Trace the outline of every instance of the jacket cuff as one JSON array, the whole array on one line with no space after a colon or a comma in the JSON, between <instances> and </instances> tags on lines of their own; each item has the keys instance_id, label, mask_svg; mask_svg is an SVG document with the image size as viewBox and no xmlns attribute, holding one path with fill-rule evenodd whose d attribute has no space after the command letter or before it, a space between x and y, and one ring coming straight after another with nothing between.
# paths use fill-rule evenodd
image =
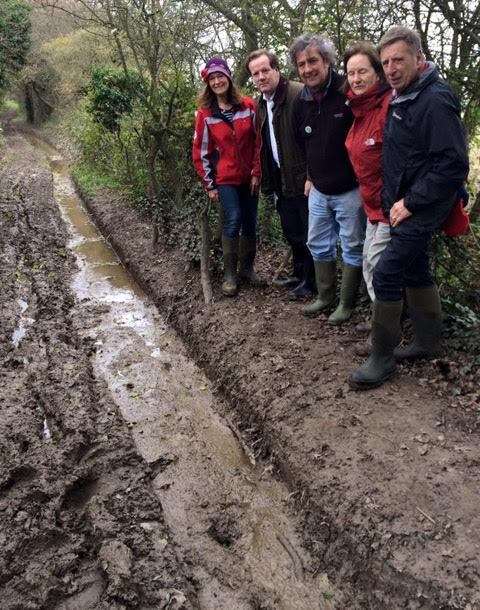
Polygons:
<instances>
[{"instance_id":1,"label":"jacket cuff","mask_svg":"<svg viewBox=\"0 0 480 610\"><path fill-rule=\"evenodd\" d=\"M407 210L413 214L413 213L415 210L415 206L413 202L409 196L407 194L404 198L404 205Z\"/></svg>"}]
</instances>

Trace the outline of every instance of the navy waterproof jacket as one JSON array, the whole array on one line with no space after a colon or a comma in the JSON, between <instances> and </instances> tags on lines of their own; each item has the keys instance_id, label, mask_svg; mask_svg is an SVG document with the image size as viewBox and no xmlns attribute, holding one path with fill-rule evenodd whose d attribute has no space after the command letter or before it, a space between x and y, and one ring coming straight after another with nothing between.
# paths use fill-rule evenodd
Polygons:
<instances>
[{"instance_id":1,"label":"navy waterproof jacket","mask_svg":"<svg viewBox=\"0 0 480 610\"><path fill-rule=\"evenodd\" d=\"M439 228L449 213L455 201L455 197L468 175L468 158L465 134L460 118L459 102L448 85L440 79L436 67L429 62L418 80L390 102L384 134L382 160L383 178L382 205L387 216L394 203L404 197L406 208L414 214L401 225L404 230L434 231Z\"/></svg>"}]
</instances>

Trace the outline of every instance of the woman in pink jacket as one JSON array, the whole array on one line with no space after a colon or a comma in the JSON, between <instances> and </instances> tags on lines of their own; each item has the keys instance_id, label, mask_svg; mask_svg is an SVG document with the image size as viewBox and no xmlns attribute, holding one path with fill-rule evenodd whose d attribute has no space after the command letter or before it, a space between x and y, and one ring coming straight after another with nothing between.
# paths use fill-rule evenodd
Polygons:
<instances>
[{"instance_id":1,"label":"woman in pink jacket","mask_svg":"<svg viewBox=\"0 0 480 610\"><path fill-rule=\"evenodd\" d=\"M192 155L195 168L210 199L221 203L223 214L222 242L224 265L224 279L221 291L228 296L234 296L238 292L237 265L239 261L238 278L254 285L262 284L253 269L256 250L256 235L258 192L260 180L260 169L255 132L255 103L251 98L242 96L233 83L230 70L224 59L212 57L200 74L206 86L199 99L199 107L197 111Z\"/></svg>"}]
</instances>

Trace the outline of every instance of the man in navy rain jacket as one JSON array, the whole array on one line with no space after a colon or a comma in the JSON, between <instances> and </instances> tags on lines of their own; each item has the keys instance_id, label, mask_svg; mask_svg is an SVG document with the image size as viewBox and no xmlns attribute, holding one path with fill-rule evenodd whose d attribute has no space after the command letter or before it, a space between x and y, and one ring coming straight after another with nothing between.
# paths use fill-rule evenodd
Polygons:
<instances>
[{"instance_id":1,"label":"man in navy rain jacket","mask_svg":"<svg viewBox=\"0 0 480 610\"><path fill-rule=\"evenodd\" d=\"M448 85L439 78L436 66L424 60L419 34L405 27L397 26L390 29L380 41L379 51L386 78L394 90L384 133L382 164L383 178L382 204L391 224L391 239L374 271L373 282L376 299L374 304L372 324L372 353L364 365L352 373L348 381L354 389L366 389L380 385L394 374L397 360L435 357L439 353L441 333L441 309L438 291L431 274L429 259L429 247L433 233L441 227L449 215L468 174L468 158L465 134L460 118L459 102ZM404 288L414 331L414 340L404 348L398 348Z\"/></svg>"}]
</instances>

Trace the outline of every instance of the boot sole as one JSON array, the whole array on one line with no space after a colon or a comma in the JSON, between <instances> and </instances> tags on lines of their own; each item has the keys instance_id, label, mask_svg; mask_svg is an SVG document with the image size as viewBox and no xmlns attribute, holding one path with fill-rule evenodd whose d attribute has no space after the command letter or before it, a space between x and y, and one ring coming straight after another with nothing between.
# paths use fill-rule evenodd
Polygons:
<instances>
[{"instance_id":1,"label":"boot sole","mask_svg":"<svg viewBox=\"0 0 480 610\"><path fill-rule=\"evenodd\" d=\"M343 318L345 319L331 321L329 318L327 321L327 323L332 326L339 326L349 321L351 318L353 314L348 317L349 318Z\"/></svg>"},{"instance_id":2,"label":"boot sole","mask_svg":"<svg viewBox=\"0 0 480 610\"><path fill-rule=\"evenodd\" d=\"M351 389L358 391L363 391L376 388L381 386L395 375L396 370L393 370L392 372L385 375L380 379L373 382L360 382L353 380L350 377L348 380L348 384Z\"/></svg>"},{"instance_id":3,"label":"boot sole","mask_svg":"<svg viewBox=\"0 0 480 610\"><path fill-rule=\"evenodd\" d=\"M320 314L325 313L333 306L333 304L329 304L322 308L313 312L309 312L304 310L302 312L305 317L307 317L311 318L316 317Z\"/></svg>"},{"instance_id":4,"label":"boot sole","mask_svg":"<svg viewBox=\"0 0 480 610\"><path fill-rule=\"evenodd\" d=\"M401 363L402 362L411 362L425 360L432 360L443 357L441 353L426 353L406 356L404 355L397 355L394 351L394 356L397 362Z\"/></svg>"}]
</instances>

